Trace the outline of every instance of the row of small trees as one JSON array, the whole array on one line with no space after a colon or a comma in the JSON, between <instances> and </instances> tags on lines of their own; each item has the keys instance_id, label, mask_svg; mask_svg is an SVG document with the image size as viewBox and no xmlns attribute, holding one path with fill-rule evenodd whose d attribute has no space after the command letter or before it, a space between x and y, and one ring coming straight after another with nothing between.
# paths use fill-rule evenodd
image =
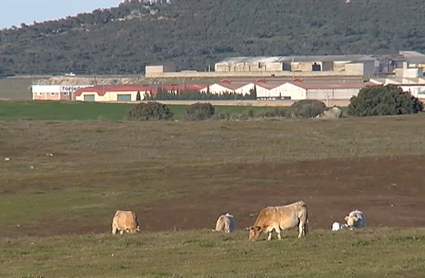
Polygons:
<instances>
[{"instance_id":1,"label":"row of small trees","mask_svg":"<svg viewBox=\"0 0 425 278\"><path fill-rule=\"evenodd\" d=\"M369 86L361 89L358 95L351 98L348 108L348 115L355 116L361 117L368 116L413 114L423 111L423 103L417 98L408 93L404 92L396 86L391 85L385 86ZM271 111L261 112L256 112L249 110L245 115L239 115L238 118L269 117L287 117L310 118L325 114L326 106L323 102L315 100L302 100L294 103L288 108L277 108ZM147 102L134 105L127 115L127 120L137 120L141 121L154 120L167 120L172 119L174 115L166 105L158 102ZM214 117L217 119L230 119L230 115L224 113L220 114L216 114L215 108L209 103L202 103L198 102L188 107L184 112L183 119L188 120L205 120Z\"/></svg>"},{"instance_id":2,"label":"row of small trees","mask_svg":"<svg viewBox=\"0 0 425 278\"><path fill-rule=\"evenodd\" d=\"M230 91L226 91L219 94L215 94L210 92L209 88L208 86L206 92L201 92L201 91L185 89L183 90L168 91L164 89L158 89L157 94L148 93L144 95L144 99L148 101L169 100L257 100L256 87L255 85L248 94L243 94ZM140 93L138 91L137 100L141 99Z\"/></svg>"}]
</instances>

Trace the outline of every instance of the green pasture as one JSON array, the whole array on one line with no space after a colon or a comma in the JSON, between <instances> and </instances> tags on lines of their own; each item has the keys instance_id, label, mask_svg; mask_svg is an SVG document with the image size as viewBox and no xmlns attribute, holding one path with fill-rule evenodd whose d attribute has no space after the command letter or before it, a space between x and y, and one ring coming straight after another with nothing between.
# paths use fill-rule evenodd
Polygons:
<instances>
[{"instance_id":1,"label":"green pasture","mask_svg":"<svg viewBox=\"0 0 425 278\"><path fill-rule=\"evenodd\" d=\"M296 239L292 233L280 241L271 241L247 242L245 233L228 234L212 233L206 230L200 231L148 233L140 235L130 236L95 235L91 234L76 236L41 238L32 237L17 239L1 239L0 244L0 277L83 277L102 278L106 277L123 278L137 277L156 278L210 277L215 278L229 277L234 278L261 277L278 278L285 277L300 278L359 277L363 278L372 277L376 278L397 277L422 278L425 272L425 238L423 229L392 230L378 229L352 233L343 231L337 234L322 231L314 232L308 238Z\"/></svg>"},{"instance_id":2,"label":"green pasture","mask_svg":"<svg viewBox=\"0 0 425 278\"><path fill-rule=\"evenodd\" d=\"M82 120L104 120L119 121L124 120L127 112L134 104L114 103L79 102L35 101L0 101L0 120L44 120L59 121ZM226 106L215 106L216 112L243 113L249 110L260 111L269 110L273 110L275 107L235 106ZM167 105L173 113L176 119L180 119L188 105Z\"/></svg>"},{"instance_id":3,"label":"green pasture","mask_svg":"<svg viewBox=\"0 0 425 278\"><path fill-rule=\"evenodd\" d=\"M337 120L293 119L252 121L160 122L135 122L121 121L131 104L31 102L0 102L0 277L53 277L126 278L130 277L165 278L243 278L276 277L325 278L333 277L422 278L425 272L425 227L421 211L425 194L424 185L425 130L423 114L394 117L347 118ZM263 234L258 242L249 242L244 227L252 225L260 209L266 205L286 203L303 198L309 206L309 235L297 240L295 230L283 232L284 239L267 242ZM134 235L110 235L111 221L116 209L136 210L140 218L142 232ZM356 231L330 232L332 219L342 219L346 212L360 203L370 216L367 228ZM212 232L217 216L229 210L237 216L237 232L233 234ZM268 108L219 106L217 110L239 113L246 109L274 109ZM170 106L180 116L185 106Z\"/></svg>"}]
</instances>

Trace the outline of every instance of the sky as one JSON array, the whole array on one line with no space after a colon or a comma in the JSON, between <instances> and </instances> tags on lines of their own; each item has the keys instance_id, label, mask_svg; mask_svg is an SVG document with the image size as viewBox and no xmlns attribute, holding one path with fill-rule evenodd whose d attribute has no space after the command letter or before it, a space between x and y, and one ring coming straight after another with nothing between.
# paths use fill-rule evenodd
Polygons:
<instances>
[{"instance_id":1,"label":"sky","mask_svg":"<svg viewBox=\"0 0 425 278\"><path fill-rule=\"evenodd\" d=\"M67 16L73 16L79 13L90 12L98 8L109 8L118 6L121 1L119 0L0 0L0 29L12 27L14 25L18 27L23 23L30 25L35 21L39 22L63 18Z\"/></svg>"}]
</instances>

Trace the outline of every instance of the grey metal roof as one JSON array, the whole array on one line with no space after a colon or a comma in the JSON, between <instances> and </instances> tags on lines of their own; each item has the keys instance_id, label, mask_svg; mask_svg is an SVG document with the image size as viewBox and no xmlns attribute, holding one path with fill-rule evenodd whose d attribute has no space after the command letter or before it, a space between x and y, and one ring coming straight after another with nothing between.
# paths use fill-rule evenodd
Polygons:
<instances>
[{"instance_id":1,"label":"grey metal roof","mask_svg":"<svg viewBox=\"0 0 425 278\"><path fill-rule=\"evenodd\" d=\"M415 57L405 57L405 60L410 64L412 64L425 63L425 56L417 56Z\"/></svg>"},{"instance_id":2,"label":"grey metal roof","mask_svg":"<svg viewBox=\"0 0 425 278\"><path fill-rule=\"evenodd\" d=\"M228 64L229 63L235 63L233 64L242 63L265 63L288 62L339 62L337 61L346 62L359 61L374 60L373 56L367 55L312 55L310 56L268 56L246 57L231 57L224 59L216 64L224 63Z\"/></svg>"},{"instance_id":3,"label":"grey metal roof","mask_svg":"<svg viewBox=\"0 0 425 278\"><path fill-rule=\"evenodd\" d=\"M399 51L400 52L395 54L377 55L372 55L379 60L388 59L390 59L398 61L407 61L407 62L412 64L419 63L425 63L425 55L416 51Z\"/></svg>"},{"instance_id":4,"label":"grey metal roof","mask_svg":"<svg viewBox=\"0 0 425 278\"><path fill-rule=\"evenodd\" d=\"M419 52L415 51L399 51L399 54L407 58L408 57L424 57L425 55Z\"/></svg>"}]
</instances>

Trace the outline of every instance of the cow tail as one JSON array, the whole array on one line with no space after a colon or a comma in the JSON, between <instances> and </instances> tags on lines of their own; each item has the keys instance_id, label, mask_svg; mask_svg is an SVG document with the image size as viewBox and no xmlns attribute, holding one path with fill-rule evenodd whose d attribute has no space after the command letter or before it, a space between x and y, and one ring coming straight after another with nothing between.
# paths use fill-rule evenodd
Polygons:
<instances>
[{"instance_id":1,"label":"cow tail","mask_svg":"<svg viewBox=\"0 0 425 278\"><path fill-rule=\"evenodd\" d=\"M305 225L304 226L304 230L306 236L308 233L308 220L307 218Z\"/></svg>"},{"instance_id":2,"label":"cow tail","mask_svg":"<svg viewBox=\"0 0 425 278\"><path fill-rule=\"evenodd\" d=\"M304 228L303 226L304 232L304 234L307 235L308 231L308 222L309 224L308 217L308 211L306 203L302 201L300 201L301 204L304 209L305 209L302 214L302 215L300 216L305 218Z\"/></svg>"}]
</instances>

